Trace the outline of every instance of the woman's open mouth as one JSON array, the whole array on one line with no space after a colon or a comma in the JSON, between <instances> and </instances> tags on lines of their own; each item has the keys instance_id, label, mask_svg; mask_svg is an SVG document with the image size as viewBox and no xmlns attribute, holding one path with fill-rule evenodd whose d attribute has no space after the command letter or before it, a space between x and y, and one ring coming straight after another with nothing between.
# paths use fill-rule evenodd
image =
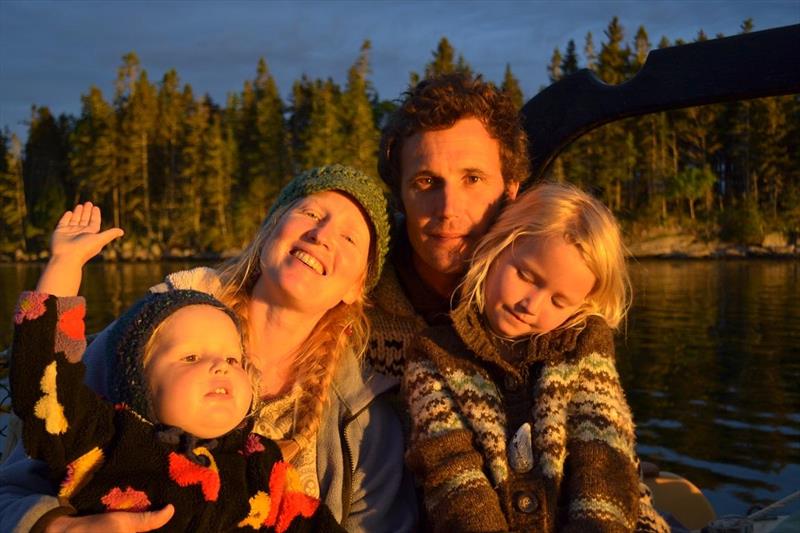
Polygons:
<instances>
[{"instance_id":1,"label":"woman's open mouth","mask_svg":"<svg viewBox=\"0 0 800 533\"><path fill-rule=\"evenodd\" d=\"M300 249L295 248L290 251L290 255L291 255L320 275L326 275L326 270L323 264L316 258L310 254Z\"/></svg>"}]
</instances>

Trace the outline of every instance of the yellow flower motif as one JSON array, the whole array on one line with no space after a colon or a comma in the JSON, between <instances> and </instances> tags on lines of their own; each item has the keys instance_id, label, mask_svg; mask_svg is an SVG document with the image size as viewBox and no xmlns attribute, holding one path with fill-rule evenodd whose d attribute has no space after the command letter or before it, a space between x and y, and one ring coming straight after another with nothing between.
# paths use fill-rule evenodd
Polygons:
<instances>
[{"instance_id":1,"label":"yellow flower motif","mask_svg":"<svg viewBox=\"0 0 800 533\"><path fill-rule=\"evenodd\" d=\"M70 498L90 475L102 464L104 457L102 450L96 447L70 463L67 467L67 473L63 481L58 496L64 498Z\"/></svg>"},{"instance_id":2,"label":"yellow flower motif","mask_svg":"<svg viewBox=\"0 0 800 533\"><path fill-rule=\"evenodd\" d=\"M53 434L61 434L67 431L68 427L68 423L64 415L64 408L58 401L56 391L56 362L54 361L46 367L40 382L40 389L44 394L37 402L34 407L34 416L45 421L45 428L48 433Z\"/></svg>"},{"instance_id":3,"label":"yellow flower motif","mask_svg":"<svg viewBox=\"0 0 800 533\"><path fill-rule=\"evenodd\" d=\"M250 511L248 515L245 519L238 523L238 527L244 527L248 526L257 530L263 525L270 512L271 506L271 499L269 495L262 491L259 491L249 499Z\"/></svg>"}]
</instances>

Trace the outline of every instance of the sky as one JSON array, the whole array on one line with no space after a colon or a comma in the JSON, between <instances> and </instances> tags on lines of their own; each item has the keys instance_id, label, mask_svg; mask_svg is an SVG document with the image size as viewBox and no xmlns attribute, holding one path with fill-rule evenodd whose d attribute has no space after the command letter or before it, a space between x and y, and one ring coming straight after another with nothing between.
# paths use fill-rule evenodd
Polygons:
<instances>
[{"instance_id":1,"label":"sky","mask_svg":"<svg viewBox=\"0 0 800 533\"><path fill-rule=\"evenodd\" d=\"M96 84L110 101L116 72L124 54L134 50L154 83L170 68L176 69L183 83L190 83L196 95L206 93L223 105L228 93L240 91L245 80L254 78L258 59L263 56L286 100L293 82L305 74L312 78L332 78L342 86L365 38L372 42L370 80L382 99L395 99L406 89L410 71L422 71L443 35L478 73L500 83L507 62L520 82L527 100L548 83L547 65L556 46L562 51L572 38L581 52L587 32L592 32L597 49L604 38L604 31L613 16L618 16L630 43L640 24L646 28L654 47L662 37L692 41L702 28L708 36L738 34L742 20L753 18L756 30L800 23L800 0L527 1L333 1L170 1L0 0L0 128L6 127L25 141L31 105L48 106L54 114L80 114L80 97Z\"/></svg>"}]
</instances>

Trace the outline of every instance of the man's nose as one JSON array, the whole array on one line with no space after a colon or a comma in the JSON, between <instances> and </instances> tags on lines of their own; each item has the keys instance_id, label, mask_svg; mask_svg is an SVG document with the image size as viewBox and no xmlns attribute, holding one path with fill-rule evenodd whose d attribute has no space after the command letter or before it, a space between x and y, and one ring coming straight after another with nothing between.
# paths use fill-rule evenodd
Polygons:
<instances>
[{"instance_id":1,"label":"man's nose","mask_svg":"<svg viewBox=\"0 0 800 533\"><path fill-rule=\"evenodd\" d=\"M463 209L464 203L468 199L464 198L464 193L461 187L456 184L450 183L446 183L441 187L440 192L439 204L440 214L443 218L452 218L456 217L461 209Z\"/></svg>"}]
</instances>

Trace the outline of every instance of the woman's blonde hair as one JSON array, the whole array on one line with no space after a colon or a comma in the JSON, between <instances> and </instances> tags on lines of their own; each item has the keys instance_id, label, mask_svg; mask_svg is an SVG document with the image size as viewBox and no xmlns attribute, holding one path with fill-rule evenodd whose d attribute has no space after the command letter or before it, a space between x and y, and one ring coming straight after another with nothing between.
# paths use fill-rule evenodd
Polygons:
<instances>
[{"instance_id":1,"label":"woman's blonde hair","mask_svg":"<svg viewBox=\"0 0 800 533\"><path fill-rule=\"evenodd\" d=\"M332 380L342 353L351 348L359 358L365 351L369 334L369 324L364 311L365 302L363 292L361 298L349 305L341 302L324 314L304 343L294 362L297 373L297 381L302 391L295 417L294 438L300 443L313 442L312 438L318 429ZM219 272L222 287L217 297L234 311L241 320L244 344L248 347L249 333L248 306L253 288L260 274L260 258L262 249L268 241L284 215L301 199L275 209L260 228L256 236L240 254L221 265ZM373 249L371 245L367 265L372 263ZM365 282L367 264L361 284Z\"/></svg>"},{"instance_id":2,"label":"woman's blonde hair","mask_svg":"<svg viewBox=\"0 0 800 533\"><path fill-rule=\"evenodd\" d=\"M625 249L615 217L600 201L571 185L542 182L520 195L517 200L507 204L485 236L478 243L462 286L463 299L476 305L481 313L485 307L485 282L491 267L498 256L518 239L525 237L545 239L559 237L576 246L587 266L596 278L595 285L578 311L563 323L558 328L582 327L589 316L600 316L614 329L623 319L630 305L631 293L625 258Z\"/></svg>"}]
</instances>

